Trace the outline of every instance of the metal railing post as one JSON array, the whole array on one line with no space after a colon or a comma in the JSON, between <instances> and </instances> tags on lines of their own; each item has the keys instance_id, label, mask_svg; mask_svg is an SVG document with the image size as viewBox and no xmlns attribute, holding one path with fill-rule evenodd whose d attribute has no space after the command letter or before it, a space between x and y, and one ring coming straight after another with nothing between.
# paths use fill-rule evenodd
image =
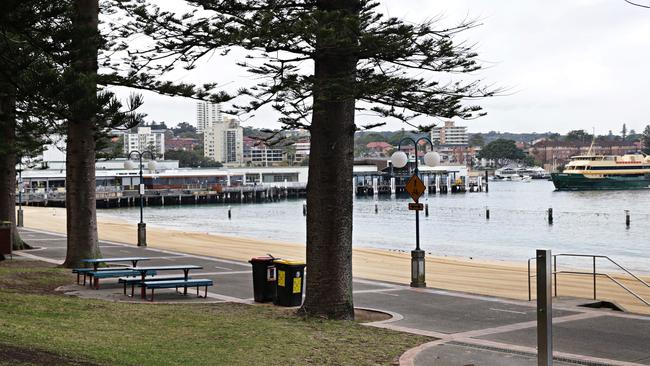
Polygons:
<instances>
[{"instance_id":1,"label":"metal railing post","mask_svg":"<svg viewBox=\"0 0 650 366\"><path fill-rule=\"evenodd\" d=\"M596 256L593 256L593 297L595 301L597 299L596 286Z\"/></svg>"},{"instance_id":2,"label":"metal railing post","mask_svg":"<svg viewBox=\"0 0 650 366\"><path fill-rule=\"evenodd\" d=\"M551 285L549 281L551 278L551 250L536 250L537 293L537 334L538 366L552 366L553 362L552 313L552 302Z\"/></svg>"},{"instance_id":3,"label":"metal railing post","mask_svg":"<svg viewBox=\"0 0 650 366\"><path fill-rule=\"evenodd\" d=\"M553 269L554 287L555 297L559 296L558 295L557 284L557 255L554 255L553 258Z\"/></svg>"},{"instance_id":4,"label":"metal railing post","mask_svg":"<svg viewBox=\"0 0 650 366\"><path fill-rule=\"evenodd\" d=\"M531 301L533 299L532 296L530 285L530 258L528 261L528 301Z\"/></svg>"}]
</instances>

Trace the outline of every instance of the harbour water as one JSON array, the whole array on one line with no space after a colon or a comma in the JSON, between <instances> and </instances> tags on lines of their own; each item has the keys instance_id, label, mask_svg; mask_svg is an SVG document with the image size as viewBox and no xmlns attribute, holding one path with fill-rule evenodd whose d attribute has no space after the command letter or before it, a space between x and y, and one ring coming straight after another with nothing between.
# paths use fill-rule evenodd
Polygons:
<instances>
[{"instance_id":1,"label":"harbour water","mask_svg":"<svg viewBox=\"0 0 650 366\"><path fill-rule=\"evenodd\" d=\"M539 248L551 249L555 253L573 253L606 255L637 272L650 273L650 190L557 192L549 181L534 181L529 183L517 182L491 182L489 193L473 193L446 195L432 195L419 201L429 204L429 218L420 213L421 248L433 255L524 263ZM145 207L145 221L149 226L298 243L304 243L306 226L302 210L304 200L288 200L274 203L232 205L232 220L227 217L228 205ZM354 199L354 246L409 251L415 247L415 223L414 212L407 209L410 198L380 198L376 214L374 198L370 197ZM139 208L100 210L99 216L125 219L136 223L139 219ZM547 209L553 207L554 223L550 226L547 221ZM625 210L630 210L631 225L628 229L625 224ZM585 259L585 263L577 262L578 266L589 267L591 262ZM490 211L490 220L485 219L486 206Z\"/></svg>"}]
</instances>

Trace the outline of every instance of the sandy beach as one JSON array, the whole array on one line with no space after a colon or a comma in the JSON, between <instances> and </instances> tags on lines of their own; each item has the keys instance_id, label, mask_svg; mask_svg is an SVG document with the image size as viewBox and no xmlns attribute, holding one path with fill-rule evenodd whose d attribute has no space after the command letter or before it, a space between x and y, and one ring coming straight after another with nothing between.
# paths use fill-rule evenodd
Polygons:
<instances>
[{"instance_id":1,"label":"sandy beach","mask_svg":"<svg viewBox=\"0 0 650 366\"><path fill-rule=\"evenodd\" d=\"M427 287L523 300L528 300L527 268L525 263L517 264L427 256L426 268ZM299 259L305 259L305 248L304 244L278 242L195 232L171 230L157 227L148 227L147 238L149 247L242 261L246 261L252 257L270 253L277 257ZM386 281L408 285L410 281L410 253L364 248L355 248L353 252L353 272L355 277L376 280ZM66 226L65 208L52 208L24 207L25 227L65 234ZM597 284L599 299L615 302L631 312L650 314L650 308L633 297L604 277L599 277ZM103 218L99 214L98 221L99 238L106 240L127 243L135 245L137 240L136 223ZM593 277L561 274L558 278L559 295L586 298L591 298L593 289ZM650 299L650 289L622 275L614 274L612 276L644 298ZM533 295L535 290L533 278ZM649 282L650 278L643 278Z\"/></svg>"}]
</instances>

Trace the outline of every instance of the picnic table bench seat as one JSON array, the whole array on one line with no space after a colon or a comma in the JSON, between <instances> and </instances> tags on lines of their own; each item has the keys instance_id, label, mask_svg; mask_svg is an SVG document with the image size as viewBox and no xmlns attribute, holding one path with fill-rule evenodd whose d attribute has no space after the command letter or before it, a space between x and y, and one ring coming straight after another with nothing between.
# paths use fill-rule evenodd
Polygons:
<instances>
[{"instance_id":1,"label":"picnic table bench seat","mask_svg":"<svg viewBox=\"0 0 650 366\"><path fill-rule=\"evenodd\" d=\"M95 289L99 289L99 279L106 278L115 278L131 276L135 278L141 273L130 269L117 269L119 270L95 271L90 271L86 274L93 279L93 285ZM156 270L150 270L145 273L148 275L156 275Z\"/></svg>"},{"instance_id":2,"label":"picnic table bench seat","mask_svg":"<svg viewBox=\"0 0 650 366\"><path fill-rule=\"evenodd\" d=\"M123 283L124 287L124 293L126 296L127 285L131 285L131 297L135 296L134 295L134 289L135 285L142 285L142 278L138 276L139 277L121 277L118 279L118 283ZM183 280L185 279L184 275L171 275L169 276L155 276L146 277L145 280L150 282L155 281ZM192 279L189 276L188 279Z\"/></svg>"},{"instance_id":3,"label":"picnic table bench seat","mask_svg":"<svg viewBox=\"0 0 650 366\"><path fill-rule=\"evenodd\" d=\"M201 297L199 294L200 287L205 287L205 293L203 297L207 297L207 287L213 285L213 281L209 279L184 279L180 280L151 281L145 280L141 285L146 289L151 289L151 300L153 303L154 297L154 289L175 288L178 292L178 288L197 287L197 297Z\"/></svg>"},{"instance_id":4,"label":"picnic table bench seat","mask_svg":"<svg viewBox=\"0 0 650 366\"><path fill-rule=\"evenodd\" d=\"M110 271L121 270L128 267L119 267L115 266L117 267L109 267L99 268L95 270L94 268L76 268L72 269L72 273L77 275L77 284L80 284L80 276L82 275L84 276L83 281L84 286L86 283L86 276L87 278L89 272L98 271Z\"/></svg>"}]
</instances>

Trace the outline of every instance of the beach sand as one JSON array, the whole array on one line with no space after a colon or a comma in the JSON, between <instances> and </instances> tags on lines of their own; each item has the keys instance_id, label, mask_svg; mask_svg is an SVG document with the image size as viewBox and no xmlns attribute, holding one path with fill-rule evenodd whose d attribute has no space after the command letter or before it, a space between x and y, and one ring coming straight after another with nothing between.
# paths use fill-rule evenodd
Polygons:
<instances>
[{"instance_id":1,"label":"beach sand","mask_svg":"<svg viewBox=\"0 0 650 366\"><path fill-rule=\"evenodd\" d=\"M429 288L433 288L523 300L528 300L527 266L525 262L520 264L426 256L426 283ZM269 253L277 257L305 260L305 244L278 242L194 232L172 230L148 226L147 231L147 241L149 247L241 261ZM410 284L410 253L366 248L354 248L353 253L353 274L357 278L385 281L406 285ZM26 227L65 234L66 228L65 208L24 207L24 222ZM599 300L613 301L631 312L650 314L650 308L604 277L598 277L597 287ZM137 223L105 218L98 216L98 230L100 239L132 244L137 244ZM557 277L559 295L590 299L593 295L593 277L561 274ZM622 275L614 274L612 276L644 298L650 300L650 289ZM532 283L533 300L535 296L535 278ZM645 277L646 282L650 282L650 278Z\"/></svg>"}]
</instances>

